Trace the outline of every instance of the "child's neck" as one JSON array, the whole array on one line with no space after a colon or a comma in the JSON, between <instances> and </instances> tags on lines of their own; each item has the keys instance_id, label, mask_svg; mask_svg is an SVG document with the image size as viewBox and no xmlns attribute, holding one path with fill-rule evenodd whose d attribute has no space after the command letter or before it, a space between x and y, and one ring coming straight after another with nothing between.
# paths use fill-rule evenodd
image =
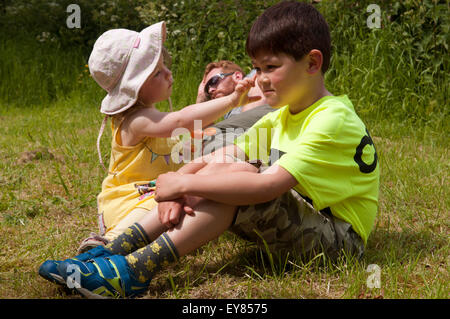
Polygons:
<instances>
[{"instance_id":1,"label":"child's neck","mask_svg":"<svg viewBox=\"0 0 450 319\"><path fill-rule=\"evenodd\" d=\"M155 103L149 103L147 104L142 102L138 100L136 103L136 105L142 108L153 108L157 107L155 105Z\"/></svg>"},{"instance_id":2,"label":"child's neck","mask_svg":"<svg viewBox=\"0 0 450 319\"><path fill-rule=\"evenodd\" d=\"M322 98L326 96L333 96L326 88L323 82L323 78L317 83L312 85L309 89L305 90L306 94L299 99L297 103L293 103L289 104L289 109L291 114L296 114L306 109Z\"/></svg>"}]
</instances>

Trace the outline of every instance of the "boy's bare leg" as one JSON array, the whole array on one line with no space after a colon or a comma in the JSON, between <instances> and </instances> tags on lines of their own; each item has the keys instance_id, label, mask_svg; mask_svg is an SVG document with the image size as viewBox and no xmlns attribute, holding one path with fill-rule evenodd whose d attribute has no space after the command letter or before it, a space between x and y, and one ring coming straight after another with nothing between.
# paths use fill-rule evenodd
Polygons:
<instances>
[{"instance_id":1,"label":"boy's bare leg","mask_svg":"<svg viewBox=\"0 0 450 319\"><path fill-rule=\"evenodd\" d=\"M196 215L192 216L185 214L179 224L167 232L169 236L177 249L180 256L184 256L219 236L230 227L236 212L236 206L221 203L205 199L198 200L198 197L188 197L187 204L193 206ZM238 163L210 163L197 174L212 175L219 173L234 171L247 171L256 172L259 170L250 164L243 162Z\"/></svg>"},{"instance_id":2,"label":"boy's bare leg","mask_svg":"<svg viewBox=\"0 0 450 319\"><path fill-rule=\"evenodd\" d=\"M174 245L177 249L180 257L189 253L218 237L230 227L233 220L236 209L236 206L233 206L208 200L200 200L194 208L195 214L194 216L185 214L178 225L167 232Z\"/></svg>"}]
</instances>

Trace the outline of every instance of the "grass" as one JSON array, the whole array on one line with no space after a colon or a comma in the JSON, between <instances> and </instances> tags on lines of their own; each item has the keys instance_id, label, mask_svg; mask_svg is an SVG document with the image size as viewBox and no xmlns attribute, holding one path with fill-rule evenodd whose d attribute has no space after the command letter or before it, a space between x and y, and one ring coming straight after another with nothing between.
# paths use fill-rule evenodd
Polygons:
<instances>
[{"instance_id":1,"label":"grass","mask_svg":"<svg viewBox=\"0 0 450 319\"><path fill-rule=\"evenodd\" d=\"M449 214L450 210L449 177L449 153L448 56L443 54L444 64L434 63L441 53L432 49L428 60L418 55L414 45L397 41L416 40L398 32L398 24L389 23L383 8L383 29L369 31L365 26L366 15L358 15L362 6L352 12L332 9L339 3L322 1L321 6L331 24L335 48L330 69L326 75L327 87L335 94L348 94L368 128L377 148L381 170L379 212L362 261L344 258L332 266L320 257L310 262L272 259L254 246L228 233L188 256L155 277L146 298L449 298ZM63 50L56 44L40 44L28 38L10 39L2 34L0 41L0 166L0 298L80 298L40 278L37 273L38 266L46 259L61 259L73 256L80 241L97 228L96 198L105 174L98 161L95 143L102 118L97 109L103 93L89 77L86 68L86 59L79 49ZM175 62L173 104L178 109L194 101L202 70L191 66L196 57L187 55ZM381 288L370 288L366 282L373 273L366 272L371 263L380 266ZM105 130L101 145L105 163L108 159L110 132ZM169 103L161 103L160 108L167 111Z\"/></svg>"},{"instance_id":2,"label":"grass","mask_svg":"<svg viewBox=\"0 0 450 319\"><path fill-rule=\"evenodd\" d=\"M403 123L366 119L377 148L382 172L379 212L374 230L369 240L365 257L362 261L343 259L335 265L314 261L305 264L297 260L279 261L270 259L260 250L248 243L228 233L196 252L182 259L181 263L159 274L152 283L150 291L144 298L449 298L449 193L448 132L437 131L430 127L417 128ZM104 173L99 165L95 148L95 141L101 119L96 107L88 107L82 97L75 96L70 100L62 101L44 108L25 108L9 107L0 111L0 229L3 234L0 238L0 298L78 298L41 279L36 272L38 267L45 259L59 259L72 256L80 241L91 231L96 231L96 198ZM377 264L381 269L381 288L370 289L366 284L370 274L366 270L369 264ZM106 132L102 145L102 154L108 154L110 133Z\"/></svg>"}]
</instances>

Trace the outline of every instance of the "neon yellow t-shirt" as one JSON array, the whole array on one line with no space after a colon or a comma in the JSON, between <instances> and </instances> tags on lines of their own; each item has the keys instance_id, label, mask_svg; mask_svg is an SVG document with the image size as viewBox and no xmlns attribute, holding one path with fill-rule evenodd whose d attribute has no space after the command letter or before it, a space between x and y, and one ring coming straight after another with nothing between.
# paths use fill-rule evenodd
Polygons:
<instances>
[{"instance_id":1,"label":"neon yellow t-shirt","mask_svg":"<svg viewBox=\"0 0 450 319\"><path fill-rule=\"evenodd\" d=\"M348 222L366 243L374 224L378 206L379 168L376 151L371 138L364 124L356 113L352 104L346 95L341 96L325 96L306 109L296 114L290 114L289 105L266 115L253 125L251 129L236 139L235 144L244 151L250 159L260 159L270 165L279 165L295 177L298 183L294 188L299 194L312 200L314 208L318 210L329 208L334 216Z\"/></svg>"}]
</instances>

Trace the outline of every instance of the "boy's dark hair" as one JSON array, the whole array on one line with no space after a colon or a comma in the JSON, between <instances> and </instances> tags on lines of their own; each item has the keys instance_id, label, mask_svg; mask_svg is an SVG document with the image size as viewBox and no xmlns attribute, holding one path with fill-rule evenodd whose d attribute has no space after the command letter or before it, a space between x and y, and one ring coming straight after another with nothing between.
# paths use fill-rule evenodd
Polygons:
<instances>
[{"instance_id":1,"label":"boy's dark hair","mask_svg":"<svg viewBox=\"0 0 450 319\"><path fill-rule=\"evenodd\" d=\"M290 55L297 61L304 57L309 52L314 49L320 50L323 56L322 73L326 72L330 64L331 48L331 38L328 25L324 18L317 9L310 4L291 1L283 1L269 8L260 15L254 23L247 38L246 47L246 51L250 57L255 57L257 53L266 51L273 54L284 53Z\"/></svg>"}]
</instances>

